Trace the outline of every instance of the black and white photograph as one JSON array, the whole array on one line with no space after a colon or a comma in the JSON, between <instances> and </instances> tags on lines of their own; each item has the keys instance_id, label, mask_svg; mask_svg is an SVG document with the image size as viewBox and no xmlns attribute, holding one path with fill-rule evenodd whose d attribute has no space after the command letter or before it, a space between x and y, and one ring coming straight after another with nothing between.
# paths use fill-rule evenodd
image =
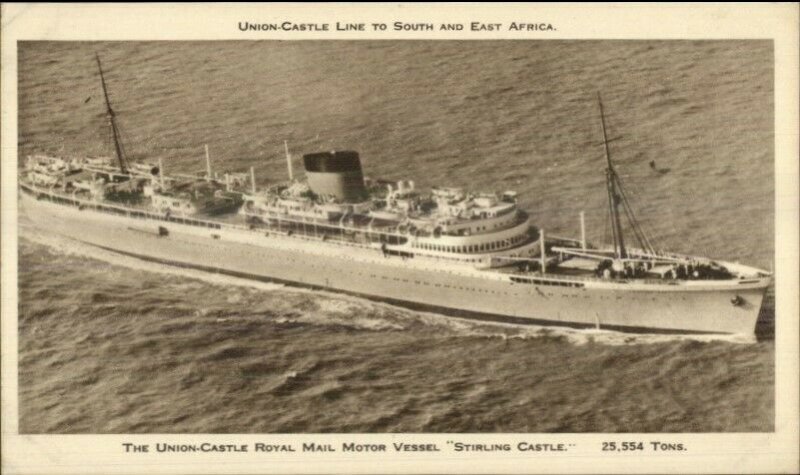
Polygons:
<instances>
[{"instance_id":1,"label":"black and white photograph","mask_svg":"<svg viewBox=\"0 0 800 475\"><path fill-rule=\"evenodd\" d=\"M776 53L774 40L757 38L587 39L282 39L132 40L19 38L16 42L16 145L12 151L15 161L17 434L32 436L199 434L454 435L404 450L499 457L506 451L570 451L570 445L494 443L494 434L537 434L541 443L566 434L772 434L785 425L776 414L776 337L782 317L776 298L781 288L776 240ZM274 452L395 452L391 443L361 443L274 443ZM614 439L601 450L639 452L690 450L680 439ZM190 442L155 438L148 452L206 451ZM285 22L243 20L230 29L285 29ZM486 435L482 440L458 439L459 434Z\"/></svg>"}]
</instances>

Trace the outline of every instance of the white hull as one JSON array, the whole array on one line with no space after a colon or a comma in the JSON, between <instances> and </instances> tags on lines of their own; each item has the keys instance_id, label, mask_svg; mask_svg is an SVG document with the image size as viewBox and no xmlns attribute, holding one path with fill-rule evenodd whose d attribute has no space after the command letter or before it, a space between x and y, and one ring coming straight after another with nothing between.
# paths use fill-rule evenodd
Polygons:
<instances>
[{"instance_id":1,"label":"white hull","mask_svg":"<svg viewBox=\"0 0 800 475\"><path fill-rule=\"evenodd\" d=\"M570 286L514 283L505 273L473 269L424 258L385 257L379 249L293 236L286 236L224 225L216 229L104 213L57 204L20 193L20 213L42 230L115 251L171 264L229 273L247 277L277 280L353 293L367 297L420 306L568 325L620 329L713 333L753 334L769 277L722 281L690 281L677 285L637 282L621 283L590 279ZM159 226L167 229L169 235L159 236ZM731 303L738 296L738 305Z\"/></svg>"}]
</instances>

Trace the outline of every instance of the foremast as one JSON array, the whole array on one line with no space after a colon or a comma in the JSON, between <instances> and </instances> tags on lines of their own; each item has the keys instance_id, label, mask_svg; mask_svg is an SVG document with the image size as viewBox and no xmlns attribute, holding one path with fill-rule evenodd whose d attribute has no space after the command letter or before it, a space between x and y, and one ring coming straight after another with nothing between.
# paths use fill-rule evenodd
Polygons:
<instances>
[{"instance_id":1,"label":"foremast","mask_svg":"<svg viewBox=\"0 0 800 475\"><path fill-rule=\"evenodd\" d=\"M650 264L682 262L682 259L657 252L649 237L637 220L628 199L620 177L615 168L611 158L609 143L618 138L608 138L608 134L603 104L599 91L597 95L606 164L605 172L608 204L613 240L613 250L588 249L582 244L581 248L565 247L555 247L555 251L567 254L604 261L611 261L615 270L623 269L626 265L646 262ZM627 220L629 229L639 247L635 249L630 249L626 247L622 223L623 213Z\"/></svg>"},{"instance_id":2,"label":"foremast","mask_svg":"<svg viewBox=\"0 0 800 475\"><path fill-rule=\"evenodd\" d=\"M607 166L606 171L606 179L609 209L611 220L613 239L614 252L616 259L625 259L627 255L625 247L619 211L619 207L621 200L619 178L614 168L610 157L609 144L602 100L598 91L598 99L602 129L605 154Z\"/></svg>"}]
</instances>

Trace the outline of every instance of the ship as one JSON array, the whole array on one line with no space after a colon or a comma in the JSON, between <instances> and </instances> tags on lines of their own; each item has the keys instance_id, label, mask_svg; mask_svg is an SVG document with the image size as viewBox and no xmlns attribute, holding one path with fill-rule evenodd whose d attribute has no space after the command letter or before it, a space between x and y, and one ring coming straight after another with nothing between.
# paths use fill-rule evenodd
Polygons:
<instances>
[{"instance_id":1,"label":"ship","mask_svg":"<svg viewBox=\"0 0 800 475\"><path fill-rule=\"evenodd\" d=\"M364 175L359 152L350 150L316 151L302 155L304 178L294 178L293 156L284 141L288 178L262 189L256 186L255 171L213 174L207 146L205 171L190 174L166 173L162 159L154 163L131 163L126 154L100 60L96 58L115 157L27 156L19 175L19 211L40 230L120 254L175 266L344 293L438 313L525 323L639 332L754 334L764 295L773 278L770 272L735 262L668 252L657 248L633 212L627 192L611 158L602 98L597 96L603 137L605 181L613 242L606 245L587 242L584 215L580 213L580 236L573 238L552 235L532 221L530 215L520 208L515 191L484 193L451 186L419 190L412 180L374 179Z\"/></svg>"}]
</instances>

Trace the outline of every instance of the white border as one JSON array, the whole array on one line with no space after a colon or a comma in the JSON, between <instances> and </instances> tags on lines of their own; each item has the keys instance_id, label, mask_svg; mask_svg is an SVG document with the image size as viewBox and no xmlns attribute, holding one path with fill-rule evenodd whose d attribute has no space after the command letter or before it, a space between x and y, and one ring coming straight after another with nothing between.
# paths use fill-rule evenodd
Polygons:
<instances>
[{"instance_id":1,"label":"white border","mask_svg":"<svg viewBox=\"0 0 800 475\"><path fill-rule=\"evenodd\" d=\"M2 152L0 164L2 175L2 308L2 468L7 473L212 473L439 472L446 473L577 472L632 473L636 472L697 473L798 472L798 387L798 274L798 225L798 7L794 4L602 4L511 4L466 4L312 4L232 5L163 4L159 5L9 4L2 5ZM39 39L57 40L368 39L773 39L775 57L775 183L776 315L776 433L770 434L672 434L660 436L630 434L458 435L459 440L518 442L522 440L566 441L578 445L566 455L521 456L517 453L494 455L441 453L434 455L348 455L341 452L324 457L299 453L296 458L259 454L188 455L124 454L122 441L252 443L259 441L301 441L413 440L443 444L448 435L327 435L321 436L189 435L17 436L16 296L17 240L16 229L17 71L16 41ZM395 22L546 22L558 27L555 32L432 32L421 34L397 32L245 33L236 29L239 20L332 23L338 21ZM602 440L658 440L679 440L693 449L678 455L603 455L598 448Z\"/></svg>"}]
</instances>

